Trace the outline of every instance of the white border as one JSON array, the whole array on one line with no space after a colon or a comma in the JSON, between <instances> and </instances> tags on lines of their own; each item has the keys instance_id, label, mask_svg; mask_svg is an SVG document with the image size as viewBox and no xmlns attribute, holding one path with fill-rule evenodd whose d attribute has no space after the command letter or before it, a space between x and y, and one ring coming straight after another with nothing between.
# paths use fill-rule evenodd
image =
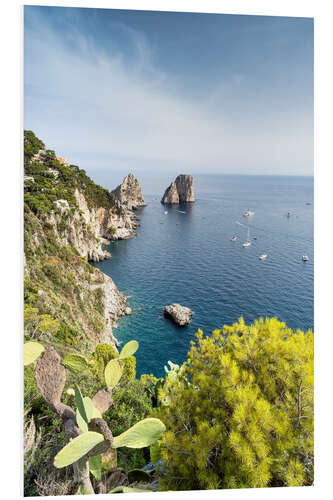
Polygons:
<instances>
[{"instance_id":1,"label":"white border","mask_svg":"<svg viewBox=\"0 0 333 500\"><path fill-rule=\"evenodd\" d=\"M127 0L55 1L46 2L42 0L26 2L27 5L43 5L177 11L315 17L315 278L316 398L316 467L315 486L311 488L290 488L278 489L159 493L158 498L194 498L281 498L330 498L333 490L331 483L332 453L332 372L330 368L333 353L332 330L330 317L332 272L332 193L332 94L333 90L332 71L332 11L331 2L324 0L269 0L199 1L189 0L165 1ZM2 481L1 488L3 498L19 498L22 493L22 453L22 389L21 376L22 372L21 331L22 312L18 306L21 302L22 286L22 224L21 220L22 202L21 186L22 176L20 167L22 163L21 138L23 125L22 114L22 2L15 0L2 1L0 10L1 62L1 177L1 271L1 333L2 337L1 378L3 385L1 407L1 463ZM143 493L140 498L151 498Z\"/></svg>"}]
</instances>

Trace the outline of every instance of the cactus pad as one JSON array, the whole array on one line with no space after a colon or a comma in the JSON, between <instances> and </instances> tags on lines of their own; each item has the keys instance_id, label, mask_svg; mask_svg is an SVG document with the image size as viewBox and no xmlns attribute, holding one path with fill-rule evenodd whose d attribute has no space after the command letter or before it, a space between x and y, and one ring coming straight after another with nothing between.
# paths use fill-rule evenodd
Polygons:
<instances>
[{"instance_id":1,"label":"cactus pad","mask_svg":"<svg viewBox=\"0 0 333 500\"><path fill-rule=\"evenodd\" d=\"M42 396L52 409L55 409L60 400L66 381L66 372L65 368L61 363L61 358L52 347L47 347L43 354L37 361L35 371L35 378L37 386Z\"/></svg>"},{"instance_id":2,"label":"cactus pad","mask_svg":"<svg viewBox=\"0 0 333 500\"><path fill-rule=\"evenodd\" d=\"M159 419L155 418L147 418L140 421L123 433L113 439L112 447L115 448L123 447L123 446L131 448L141 448L149 446L161 437L162 433L166 430L165 426Z\"/></svg>"},{"instance_id":3,"label":"cactus pad","mask_svg":"<svg viewBox=\"0 0 333 500\"><path fill-rule=\"evenodd\" d=\"M119 359L124 359L132 355L138 350L139 346L138 342L136 340L132 340L125 344L125 345L122 349L119 355Z\"/></svg>"},{"instance_id":4,"label":"cactus pad","mask_svg":"<svg viewBox=\"0 0 333 500\"><path fill-rule=\"evenodd\" d=\"M104 374L107 387L109 387L113 388L116 386L120 379L122 375L123 371L123 363L117 359L112 359L114 360L109 361L105 369L105 370Z\"/></svg>"},{"instance_id":5,"label":"cactus pad","mask_svg":"<svg viewBox=\"0 0 333 500\"><path fill-rule=\"evenodd\" d=\"M44 350L44 348L41 344L37 342L32 341L24 344L24 366L26 366L34 362L41 354Z\"/></svg>"},{"instance_id":6,"label":"cactus pad","mask_svg":"<svg viewBox=\"0 0 333 500\"><path fill-rule=\"evenodd\" d=\"M103 436L99 433L89 431L82 434L71 440L56 456L54 460L54 465L58 468L62 468L72 464L84 456L98 444L104 440Z\"/></svg>"},{"instance_id":7,"label":"cactus pad","mask_svg":"<svg viewBox=\"0 0 333 500\"><path fill-rule=\"evenodd\" d=\"M98 455L89 457L89 467L90 471L94 477L98 480L102 479L101 478L102 471L101 466L102 466L101 457L102 459L101 454Z\"/></svg>"},{"instance_id":8,"label":"cactus pad","mask_svg":"<svg viewBox=\"0 0 333 500\"><path fill-rule=\"evenodd\" d=\"M89 367L88 363L85 357L81 355L75 354L68 354L63 358L62 363L63 365L74 373L77 374L84 373Z\"/></svg>"},{"instance_id":9,"label":"cactus pad","mask_svg":"<svg viewBox=\"0 0 333 500\"><path fill-rule=\"evenodd\" d=\"M110 393L107 389L103 389L99 391L98 391L92 399L93 406L102 414L107 411L110 406L112 405L113 401Z\"/></svg>"},{"instance_id":10,"label":"cactus pad","mask_svg":"<svg viewBox=\"0 0 333 500\"><path fill-rule=\"evenodd\" d=\"M126 493L143 492L149 492L150 490L145 489L133 488L125 486L119 486L113 489L114 490L109 491L109 494L118 493Z\"/></svg>"}]
</instances>

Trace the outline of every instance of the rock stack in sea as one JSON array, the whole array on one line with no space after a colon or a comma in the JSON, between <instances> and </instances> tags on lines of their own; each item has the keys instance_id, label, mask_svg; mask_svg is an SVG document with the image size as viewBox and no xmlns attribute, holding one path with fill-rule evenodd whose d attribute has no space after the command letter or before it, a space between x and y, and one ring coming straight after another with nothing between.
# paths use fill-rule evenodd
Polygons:
<instances>
[{"instance_id":1,"label":"rock stack in sea","mask_svg":"<svg viewBox=\"0 0 333 500\"><path fill-rule=\"evenodd\" d=\"M176 303L164 307L164 312L165 316L170 317L174 322L180 326L183 326L190 323L192 315L192 310L189 308Z\"/></svg>"},{"instance_id":2,"label":"rock stack in sea","mask_svg":"<svg viewBox=\"0 0 333 500\"><path fill-rule=\"evenodd\" d=\"M192 203L195 201L194 194L194 185L193 176L189 175L182 174L177 176L176 181L172 182L166 190L160 203L167 204Z\"/></svg>"},{"instance_id":3,"label":"rock stack in sea","mask_svg":"<svg viewBox=\"0 0 333 500\"><path fill-rule=\"evenodd\" d=\"M124 179L122 183L114 190L112 192L118 199L122 205L124 205L130 210L132 210L141 207L146 206L143 196L142 192L141 187L138 181L133 175L134 174L129 173Z\"/></svg>"}]
</instances>

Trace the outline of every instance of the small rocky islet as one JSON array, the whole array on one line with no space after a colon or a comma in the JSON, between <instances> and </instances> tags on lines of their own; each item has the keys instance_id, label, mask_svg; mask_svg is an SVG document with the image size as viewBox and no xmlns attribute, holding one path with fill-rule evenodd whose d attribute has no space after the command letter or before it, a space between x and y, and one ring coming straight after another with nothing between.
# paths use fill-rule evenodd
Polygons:
<instances>
[{"instance_id":1,"label":"small rocky islet","mask_svg":"<svg viewBox=\"0 0 333 500\"><path fill-rule=\"evenodd\" d=\"M193 314L191 309L187 307L181 305L177 303L173 303L173 304L164 307L164 314L166 317L170 317L174 322L180 326L184 326L190 323L192 315Z\"/></svg>"}]
</instances>

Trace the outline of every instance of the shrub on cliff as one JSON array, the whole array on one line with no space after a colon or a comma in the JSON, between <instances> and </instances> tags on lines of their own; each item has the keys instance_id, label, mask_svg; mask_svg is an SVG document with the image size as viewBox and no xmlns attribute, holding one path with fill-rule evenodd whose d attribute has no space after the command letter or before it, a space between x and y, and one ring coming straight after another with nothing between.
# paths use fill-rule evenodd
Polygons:
<instances>
[{"instance_id":1,"label":"shrub on cliff","mask_svg":"<svg viewBox=\"0 0 333 500\"><path fill-rule=\"evenodd\" d=\"M24 131L24 158L25 162L30 160L40 149L44 149L45 147L44 143L39 139L38 139L32 131Z\"/></svg>"},{"instance_id":2,"label":"shrub on cliff","mask_svg":"<svg viewBox=\"0 0 333 500\"><path fill-rule=\"evenodd\" d=\"M222 330L217 330L209 337L204 338L202 330L197 333L197 343L193 342L186 361L176 377L167 377L164 393L166 404L155 412L168 428L161 441L164 472L160 479L163 488L176 490L309 485L313 480L313 332L294 332L283 323L274 318L258 321L247 327L242 319L231 327L224 326Z\"/></svg>"},{"instance_id":3,"label":"shrub on cliff","mask_svg":"<svg viewBox=\"0 0 333 500\"><path fill-rule=\"evenodd\" d=\"M118 385L113 392L112 396L115 404L109 410L105 418L109 426L112 428L115 435L120 434L139 421L152 415L152 409L151 400L138 380L134 379L127 381L125 377ZM123 448L119 456L120 464L130 469L135 468L140 468L146 464L146 459L150 460L148 448L146 454L144 449L139 449Z\"/></svg>"}]
</instances>

